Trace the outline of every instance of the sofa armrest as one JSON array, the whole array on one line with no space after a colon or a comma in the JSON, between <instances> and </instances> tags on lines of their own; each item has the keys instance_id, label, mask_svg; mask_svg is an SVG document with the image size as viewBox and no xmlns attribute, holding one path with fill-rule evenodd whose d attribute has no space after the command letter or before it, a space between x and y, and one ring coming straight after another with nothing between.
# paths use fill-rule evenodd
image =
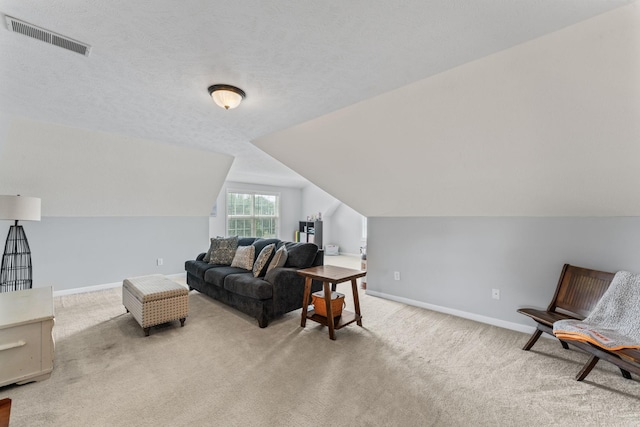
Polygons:
<instances>
[{"instance_id":1,"label":"sofa armrest","mask_svg":"<svg viewBox=\"0 0 640 427\"><path fill-rule=\"evenodd\" d=\"M319 249L312 264L312 266L320 266L324 265L324 249Z\"/></svg>"},{"instance_id":2,"label":"sofa armrest","mask_svg":"<svg viewBox=\"0 0 640 427\"><path fill-rule=\"evenodd\" d=\"M304 285L304 278L297 274L297 268L289 267L276 267L267 273L264 279L268 282L275 286L281 286L286 285L290 283L294 283L301 279L301 284Z\"/></svg>"},{"instance_id":3,"label":"sofa armrest","mask_svg":"<svg viewBox=\"0 0 640 427\"><path fill-rule=\"evenodd\" d=\"M305 278L301 276L297 273L298 268L282 267L272 269L265 277L265 280L272 284L273 288L273 302L274 314L277 315L301 308L304 291ZM322 283L314 280L312 284L312 292L322 289Z\"/></svg>"},{"instance_id":4,"label":"sofa armrest","mask_svg":"<svg viewBox=\"0 0 640 427\"><path fill-rule=\"evenodd\" d=\"M196 258L197 261L202 261L204 257L207 254L203 252L204 253L200 253Z\"/></svg>"}]
</instances>

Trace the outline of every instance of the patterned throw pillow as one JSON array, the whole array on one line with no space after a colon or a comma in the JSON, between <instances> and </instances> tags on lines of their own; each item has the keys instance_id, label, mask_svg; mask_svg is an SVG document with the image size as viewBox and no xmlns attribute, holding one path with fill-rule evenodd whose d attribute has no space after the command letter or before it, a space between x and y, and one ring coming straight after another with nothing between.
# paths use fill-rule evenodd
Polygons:
<instances>
[{"instance_id":1,"label":"patterned throw pillow","mask_svg":"<svg viewBox=\"0 0 640 427\"><path fill-rule=\"evenodd\" d=\"M209 262L210 264L229 265L232 263L238 246L238 236L227 238L220 238L212 239L211 243L212 249Z\"/></svg>"},{"instance_id":2,"label":"patterned throw pillow","mask_svg":"<svg viewBox=\"0 0 640 427\"><path fill-rule=\"evenodd\" d=\"M241 246L237 247L235 254L231 263L231 267L237 267L242 268L248 270L252 270L254 262L255 247L251 245L247 246Z\"/></svg>"},{"instance_id":3,"label":"patterned throw pillow","mask_svg":"<svg viewBox=\"0 0 640 427\"><path fill-rule=\"evenodd\" d=\"M269 244L262 249L259 254L253 266L253 273L254 277L260 277L267 273L265 270L269 261L271 256L275 249L275 244Z\"/></svg>"},{"instance_id":4,"label":"patterned throw pillow","mask_svg":"<svg viewBox=\"0 0 640 427\"><path fill-rule=\"evenodd\" d=\"M283 267L288 257L288 253L286 248L283 244L276 252L269 265L267 269L267 273L273 269L277 267Z\"/></svg>"}]
</instances>

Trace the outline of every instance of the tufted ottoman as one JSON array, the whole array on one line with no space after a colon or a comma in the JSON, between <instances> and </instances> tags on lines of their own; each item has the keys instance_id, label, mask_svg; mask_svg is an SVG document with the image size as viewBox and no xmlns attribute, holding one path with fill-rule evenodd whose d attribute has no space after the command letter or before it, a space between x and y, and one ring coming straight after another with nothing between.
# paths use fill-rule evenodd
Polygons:
<instances>
[{"instance_id":1,"label":"tufted ottoman","mask_svg":"<svg viewBox=\"0 0 640 427\"><path fill-rule=\"evenodd\" d=\"M160 274L124 279L122 292L123 298L123 303L128 312L131 312L136 321L140 324L144 331L145 336L149 336L150 327L179 319L182 327L188 314L188 289L182 286Z\"/></svg>"}]
</instances>

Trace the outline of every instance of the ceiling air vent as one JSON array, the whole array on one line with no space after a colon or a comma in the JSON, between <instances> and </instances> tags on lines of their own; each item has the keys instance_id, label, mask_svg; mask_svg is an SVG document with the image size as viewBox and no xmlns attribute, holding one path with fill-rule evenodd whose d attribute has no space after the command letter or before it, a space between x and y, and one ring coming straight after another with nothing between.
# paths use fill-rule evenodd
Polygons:
<instances>
[{"instance_id":1,"label":"ceiling air vent","mask_svg":"<svg viewBox=\"0 0 640 427\"><path fill-rule=\"evenodd\" d=\"M36 26L9 16L6 16L8 27L10 31L22 34L63 48L83 55L88 56L90 52L91 46L64 36Z\"/></svg>"}]
</instances>

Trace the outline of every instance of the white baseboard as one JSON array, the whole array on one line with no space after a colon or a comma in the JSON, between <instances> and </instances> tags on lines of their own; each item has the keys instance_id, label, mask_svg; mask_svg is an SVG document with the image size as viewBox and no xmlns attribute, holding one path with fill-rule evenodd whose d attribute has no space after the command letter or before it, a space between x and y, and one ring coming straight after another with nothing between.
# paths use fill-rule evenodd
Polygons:
<instances>
[{"instance_id":1,"label":"white baseboard","mask_svg":"<svg viewBox=\"0 0 640 427\"><path fill-rule=\"evenodd\" d=\"M371 290L365 290L366 294L373 296L400 302L405 304L419 307L442 313L449 314L459 317L468 319L487 324L529 334L531 334L537 329L534 327L507 321L467 312L427 303Z\"/></svg>"},{"instance_id":2,"label":"white baseboard","mask_svg":"<svg viewBox=\"0 0 640 427\"><path fill-rule=\"evenodd\" d=\"M115 282L111 283L75 288L56 291L54 289L53 296L55 297L76 294L103 290L110 289L122 286L122 282ZM183 273L171 274L165 274L166 277L171 278L184 278L186 274L184 271Z\"/></svg>"},{"instance_id":3,"label":"white baseboard","mask_svg":"<svg viewBox=\"0 0 640 427\"><path fill-rule=\"evenodd\" d=\"M358 254L348 253L344 252L340 252L333 254L328 254L327 255L326 250L324 256L327 257L339 256L352 257L360 259L362 255Z\"/></svg>"}]
</instances>

